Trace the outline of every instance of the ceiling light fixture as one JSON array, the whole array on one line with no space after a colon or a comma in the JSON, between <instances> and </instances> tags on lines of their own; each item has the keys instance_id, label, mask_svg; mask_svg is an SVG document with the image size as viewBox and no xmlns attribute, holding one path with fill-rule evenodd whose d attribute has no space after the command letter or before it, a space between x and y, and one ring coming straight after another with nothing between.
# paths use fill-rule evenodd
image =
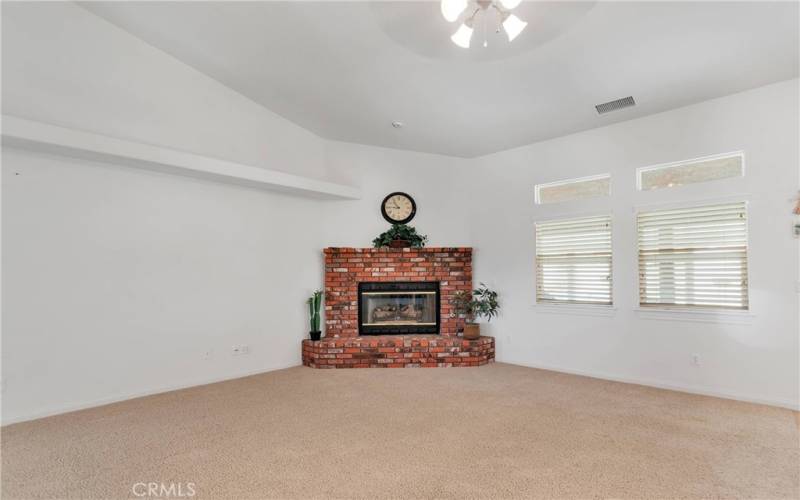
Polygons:
<instances>
[{"instance_id":1,"label":"ceiling light fixture","mask_svg":"<svg viewBox=\"0 0 800 500\"><path fill-rule=\"evenodd\" d=\"M509 41L513 41L525 28L528 23L523 21L515 15L510 13L506 13L502 16L505 18L502 23L503 28L506 32Z\"/></svg>"},{"instance_id":2,"label":"ceiling light fixture","mask_svg":"<svg viewBox=\"0 0 800 500\"><path fill-rule=\"evenodd\" d=\"M470 48L476 20L479 15L483 18L484 28L484 34L483 47L489 46L486 35L489 22L496 23L494 31L499 34L502 28L511 43L524 30L528 23L523 21L509 11L520 5L521 0L441 0L441 11L444 18L449 22L455 22L463 17L462 23L457 30L451 37L452 42L461 48ZM490 8L495 10L496 16L489 16Z\"/></svg>"},{"instance_id":3,"label":"ceiling light fixture","mask_svg":"<svg viewBox=\"0 0 800 500\"><path fill-rule=\"evenodd\" d=\"M474 30L472 27L473 23L471 19L467 19L459 28L456 33L451 36L451 40L460 47L465 48L469 48L471 40L472 35Z\"/></svg>"},{"instance_id":4,"label":"ceiling light fixture","mask_svg":"<svg viewBox=\"0 0 800 500\"><path fill-rule=\"evenodd\" d=\"M468 0L441 0L441 11L444 18L449 22L455 22L463 11L467 8Z\"/></svg>"},{"instance_id":5,"label":"ceiling light fixture","mask_svg":"<svg viewBox=\"0 0 800 500\"><path fill-rule=\"evenodd\" d=\"M501 3L503 7L509 10L511 10L519 6L522 0L501 0Z\"/></svg>"}]
</instances>

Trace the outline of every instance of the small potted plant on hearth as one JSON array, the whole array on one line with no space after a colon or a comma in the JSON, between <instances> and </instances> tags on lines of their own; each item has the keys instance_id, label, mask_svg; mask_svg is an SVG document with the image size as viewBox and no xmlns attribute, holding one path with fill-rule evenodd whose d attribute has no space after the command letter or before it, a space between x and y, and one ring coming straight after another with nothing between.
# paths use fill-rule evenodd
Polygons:
<instances>
[{"instance_id":1,"label":"small potted plant on hearth","mask_svg":"<svg viewBox=\"0 0 800 500\"><path fill-rule=\"evenodd\" d=\"M310 331L309 333L311 340L315 341L320 340L321 335L320 324L320 314L323 292L319 290L317 290L306 301L309 307Z\"/></svg>"},{"instance_id":2,"label":"small potted plant on hearth","mask_svg":"<svg viewBox=\"0 0 800 500\"><path fill-rule=\"evenodd\" d=\"M465 323L463 329L463 338L472 340L480 337L480 324L475 322L477 318L484 317L490 322L492 317L496 316L500 307L497 297L497 292L490 289L484 284L480 282L480 286L471 293L467 291L460 291L456 292L451 300L453 306L457 315L465 317Z\"/></svg>"},{"instance_id":3,"label":"small potted plant on hearth","mask_svg":"<svg viewBox=\"0 0 800 500\"><path fill-rule=\"evenodd\" d=\"M412 247L419 248L424 247L427 240L427 236L418 234L413 226L409 226L404 224L395 224L388 230L382 233L372 241L374 248L386 247L401 248Z\"/></svg>"}]
</instances>

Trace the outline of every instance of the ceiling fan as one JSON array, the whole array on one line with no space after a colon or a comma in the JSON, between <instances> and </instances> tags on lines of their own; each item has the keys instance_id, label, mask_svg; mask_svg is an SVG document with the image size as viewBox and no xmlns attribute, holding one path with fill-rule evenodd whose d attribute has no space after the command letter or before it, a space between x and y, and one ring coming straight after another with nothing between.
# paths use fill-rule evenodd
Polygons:
<instances>
[{"instance_id":1,"label":"ceiling fan","mask_svg":"<svg viewBox=\"0 0 800 500\"><path fill-rule=\"evenodd\" d=\"M515 8L520 4L522 0L441 0L441 13L448 22L463 21L458 29L451 37L452 42L461 48L469 48L477 20L482 17L484 32L483 47L489 46L486 34L490 23L494 23L495 34L504 31L510 43L525 29L528 23L523 21L511 12Z\"/></svg>"}]
</instances>

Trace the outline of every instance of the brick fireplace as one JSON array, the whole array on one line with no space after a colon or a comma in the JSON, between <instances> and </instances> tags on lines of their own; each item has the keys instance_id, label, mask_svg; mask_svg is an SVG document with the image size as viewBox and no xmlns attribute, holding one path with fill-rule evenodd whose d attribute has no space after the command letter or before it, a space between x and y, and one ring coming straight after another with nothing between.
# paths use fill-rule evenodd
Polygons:
<instances>
[{"instance_id":1,"label":"brick fireplace","mask_svg":"<svg viewBox=\"0 0 800 500\"><path fill-rule=\"evenodd\" d=\"M425 282L438 281L440 291L440 335L453 336L457 334L458 318L453 316L450 300L457 290L472 291L472 249L463 247L404 249L382 248L325 248L325 337L355 337L359 335L358 311L358 283Z\"/></svg>"},{"instance_id":2,"label":"brick fireplace","mask_svg":"<svg viewBox=\"0 0 800 500\"><path fill-rule=\"evenodd\" d=\"M319 341L303 340L303 364L317 368L435 366L474 366L494 361L494 339L486 336L476 340L465 340L457 336L460 319L454 313L450 302L456 291L472 291L472 249L465 247L433 247L429 248L325 248L325 337ZM370 305L365 300L365 291L379 299Z\"/></svg>"}]
</instances>

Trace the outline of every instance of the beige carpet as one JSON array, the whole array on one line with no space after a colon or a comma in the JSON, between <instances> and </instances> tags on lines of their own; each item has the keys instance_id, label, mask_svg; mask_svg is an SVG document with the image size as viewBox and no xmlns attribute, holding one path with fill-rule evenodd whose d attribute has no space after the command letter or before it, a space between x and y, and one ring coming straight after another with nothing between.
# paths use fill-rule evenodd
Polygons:
<instances>
[{"instance_id":1,"label":"beige carpet","mask_svg":"<svg viewBox=\"0 0 800 500\"><path fill-rule=\"evenodd\" d=\"M135 498L131 488L136 482L193 483L197 498L459 498L604 497L627 498L798 498L800 466L798 427L793 411L641 387L502 364L477 368L317 370L301 367L169 393L2 428L2 498Z\"/></svg>"}]
</instances>

